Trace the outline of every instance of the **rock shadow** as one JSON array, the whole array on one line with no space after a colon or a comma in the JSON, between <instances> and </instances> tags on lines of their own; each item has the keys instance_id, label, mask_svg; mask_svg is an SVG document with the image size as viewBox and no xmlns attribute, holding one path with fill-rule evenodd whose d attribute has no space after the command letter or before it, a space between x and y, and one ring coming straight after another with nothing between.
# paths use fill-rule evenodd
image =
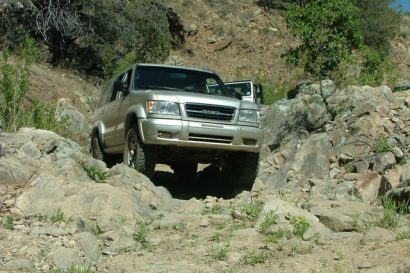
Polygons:
<instances>
[{"instance_id":1,"label":"rock shadow","mask_svg":"<svg viewBox=\"0 0 410 273\"><path fill-rule=\"evenodd\" d=\"M233 198L237 195L242 192L242 189L235 188L227 183L221 172L212 168L205 168L197 172L196 176L189 180L182 180L173 174L172 169L162 168L156 170L152 179L152 182L157 186L162 186L168 189L174 199L188 200L192 198L203 199L209 196L215 196L213 197L228 199Z\"/></svg>"}]
</instances>

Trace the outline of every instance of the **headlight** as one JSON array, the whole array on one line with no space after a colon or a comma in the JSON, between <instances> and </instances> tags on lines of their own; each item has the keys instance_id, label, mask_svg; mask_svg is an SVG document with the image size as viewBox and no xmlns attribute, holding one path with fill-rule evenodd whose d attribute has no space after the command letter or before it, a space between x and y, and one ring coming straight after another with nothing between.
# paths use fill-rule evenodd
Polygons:
<instances>
[{"instance_id":1,"label":"headlight","mask_svg":"<svg viewBox=\"0 0 410 273\"><path fill-rule=\"evenodd\" d=\"M146 112L150 114L154 114L173 115L180 115L179 107L177 103L176 102L164 101L147 101L146 106Z\"/></svg>"},{"instance_id":2,"label":"headlight","mask_svg":"<svg viewBox=\"0 0 410 273\"><path fill-rule=\"evenodd\" d=\"M245 109L243 109L239 111L239 121L243 122L247 122L258 123L260 122L259 113L257 110Z\"/></svg>"}]
</instances>

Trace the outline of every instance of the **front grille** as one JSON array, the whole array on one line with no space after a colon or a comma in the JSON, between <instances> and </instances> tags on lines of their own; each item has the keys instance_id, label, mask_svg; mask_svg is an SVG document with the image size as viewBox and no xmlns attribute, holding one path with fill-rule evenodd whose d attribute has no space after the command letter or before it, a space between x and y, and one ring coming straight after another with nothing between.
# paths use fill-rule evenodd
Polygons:
<instances>
[{"instance_id":1,"label":"front grille","mask_svg":"<svg viewBox=\"0 0 410 273\"><path fill-rule=\"evenodd\" d=\"M190 103L185 105L186 111L187 116L190 118L195 118L206 119L217 120L230 121L233 119L234 115L235 108L211 105L203 104L196 104Z\"/></svg>"},{"instance_id":2,"label":"front grille","mask_svg":"<svg viewBox=\"0 0 410 273\"><path fill-rule=\"evenodd\" d=\"M219 136L200 134L196 134L190 133L189 136L189 140L194 141L210 142L215 143L223 143L227 144L232 142L233 137L225 136Z\"/></svg>"}]
</instances>

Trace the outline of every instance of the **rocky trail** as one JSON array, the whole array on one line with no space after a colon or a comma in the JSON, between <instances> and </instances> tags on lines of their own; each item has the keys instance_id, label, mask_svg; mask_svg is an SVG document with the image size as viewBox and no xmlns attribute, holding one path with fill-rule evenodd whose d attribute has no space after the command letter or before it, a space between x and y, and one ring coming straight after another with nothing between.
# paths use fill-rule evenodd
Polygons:
<instances>
[{"instance_id":1,"label":"rocky trail","mask_svg":"<svg viewBox=\"0 0 410 273\"><path fill-rule=\"evenodd\" d=\"M108 169L103 162L94 160L85 149L75 142L51 132L22 127L16 134L0 133L0 272L217 272L379 272L410 273L410 220L408 209L410 194L410 92L392 93L388 87L348 87L342 90L336 89L331 81L324 81L321 90L318 85L302 86L294 99L280 101L263 109L263 118L266 134L259 174L251 191L243 191L226 186L214 170L203 166L194 181L178 181L167 166L158 166L152 182L141 174L120 164Z\"/></svg>"}]
</instances>

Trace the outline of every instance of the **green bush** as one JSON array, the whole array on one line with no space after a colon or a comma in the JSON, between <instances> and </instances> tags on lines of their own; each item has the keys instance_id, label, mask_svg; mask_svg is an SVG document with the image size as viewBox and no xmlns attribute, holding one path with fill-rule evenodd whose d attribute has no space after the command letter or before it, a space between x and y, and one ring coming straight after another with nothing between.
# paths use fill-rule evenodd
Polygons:
<instances>
[{"instance_id":1,"label":"green bush","mask_svg":"<svg viewBox=\"0 0 410 273\"><path fill-rule=\"evenodd\" d=\"M388 59L391 41L399 31L401 19L401 14L390 7L393 0L374 1L370 0L310 0L305 3L289 4L284 15L289 30L302 41L297 47L291 49L283 55L289 65L294 66L302 66L306 76L319 81L326 78L332 78L341 83L352 83L359 80L359 84L378 85L383 83L394 84L396 77L395 69ZM351 70L355 71L358 64L357 74ZM360 73L359 77L355 76Z\"/></svg>"},{"instance_id":2,"label":"green bush","mask_svg":"<svg viewBox=\"0 0 410 273\"><path fill-rule=\"evenodd\" d=\"M106 171L100 169L94 166L90 165L89 166L86 162L82 161L80 164L85 172L86 172L89 178L93 180L97 183L105 183L106 179L110 176L110 173Z\"/></svg>"},{"instance_id":3,"label":"green bush","mask_svg":"<svg viewBox=\"0 0 410 273\"><path fill-rule=\"evenodd\" d=\"M11 56L11 51L7 49L1 50L0 55L0 125L5 131L14 132L21 127L29 126L41 129L57 131L64 128L67 124L67 119L58 119L56 108L56 104L52 105L45 104L35 97L30 96L29 92L30 84L30 65L36 61L38 51L33 39L29 38L25 39L16 52L14 59Z\"/></svg>"},{"instance_id":4,"label":"green bush","mask_svg":"<svg viewBox=\"0 0 410 273\"><path fill-rule=\"evenodd\" d=\"M19 127L23 126L26 119L24 115L23 103L27 100L26 99L30 84L29 79L30 74L29 69L30 65L35 61L37 54L37 50L32 39L27 38L24 41L15 59L16 60L11 60L11 50L5 49L0 52L0 96L2 99L0 102L0 118L2 126L5 131L15 132Z\"/></svg>"},{"instance_id":5,"label":"green bush","mask_svg":"<svg viewBox=\"0 0 410 273\"><path fill-rule=\"evenodd\" d=\"M141 222L136 223L136 227L134 233L133 232L133 237L134 241L141 243L142 247L147 248L148 250L152 249L152 246L148 238L149 232L149 230L147 224L143 221L139 221Z\"/></svg>"},{"instance_id":6,"label":"green bush","mask_svg":"<svg viewBox=\"0 0 410 273\"><path fill-rule=\"evenodd\" d=\"M390 151L392 148L389 142L387 137L383 136L379 136L379 137L376 141L374 145L373 149L375 153L382 153Z\"/></svg>"},{"instance_id":7,"label":"green bush","mask_svg":"<svg viewBox=\"0 0 410 273\"><path fill-rule=\"evenodd\" d=\"M303 235L307 230L310 226L310 223L308 219L307 219L303 216L288 215L289 220L290 224L292 224L294 228L294 229L293 233L297 236L300 237L304 236Z\"/></svg>"},{"instance_id":8,"label":"green bush","mask_svg":"<svg viewBox=\"0 0 410 273\"><path fill-rule=\"evenodd\" d=\"M363 63L359 78L360 82L367 85L374 86L379 86L385 81L391 84L395 83L397 79L397 74L395 68L391 62L385 57L384 57L374 49L364 46L361 51L363 58Z\"/></svg>"},{"instance_id":9,"label":"green bush","mask_svg":"<svg viewBox=\"0 0 410 273\"><path fill-rule=\"evenodd\" d=\"M266 234L271 226L277 223L277 218L276 211L274 210L270 211L268 211L264 216L263 220L260 224L260 229L259 227L260 232Z\"/></svg>"},{"instance_id":10,"label":"green bush","mask_svg":"<svg viewBox=\"0 0 410 273\"><path fill-rule=\"evenodd\" d=\"M13 216L7 216L3 218L3 225L6 229L10 230L14 230L14 220Z\"/></svg>"},{"instance_id":11,"label":"green bush","mask_svg":"<svg viewBox=\"0 0 410 273\"><path fill-rule=\"evenodd\" d=\"M399 31L401 22L401 17L400 13L394 10L391 5L395 0L380 0L376 1L372 0L354 0L355 5L359 8L358 16L359 24L359 29L363 37L364 44L376 51L379 56L383 59L388 56L391 46L390 42L396 35Z\"/></svg>"},{"instance_id":12,"label":"green bush","mask_svg":"<svg viewBox=\"0 0 410 273\"><path fill-rule=\"evenodd\" d=\"M246 265L250 265L263 264L267 260L267 256L266 255L262 253L250 252L241 259L242 264Z\"/></svg>"},{"instance_id":13,"label":"green bush","mask_svg":"<svg viewBox=\"0 0 410 273\"><path fill-rule=\"evenodd\" d=\"M304 69L305 75L312 77L317 80L321 80L329 76L333 71L337 70L342 62L349 59L355 49L358 49L361 44L361 37L358 30L357 9L350 0L313 0L303 6L292 4L290 5L284 15L287 25L292 33L297 37L301 39L302 43L298 46L289 50L286 54L283 55L289 65L296 66L301 65Z\"/></svg>"},{"instance_id":14,"label":"green bush","mask_svg":"<svg viewBox=\"0 0 410 273\"><path fill-rule=\"evenodd\" d=\"M52 215L51 213L50 219L52 223L63 222L65 222L66 218L65 220L64 213L60 210L62 209L58 208L54 210L53 209Z\"/></svg>"},{"instance_id":15,"label":"green bush","mask_svg":"<svg viewBox=\"0 0 410 273\"><path fill-rule=\"evenodd\" d=\"M377 223L380 227L387 229L391 229L394 228L398 226L402 217L407 213L408 202L404 202L398 203L391 199L387 197L383 197L382 201L384 208L384 218Z\"/></svg>"}]
</instances>

